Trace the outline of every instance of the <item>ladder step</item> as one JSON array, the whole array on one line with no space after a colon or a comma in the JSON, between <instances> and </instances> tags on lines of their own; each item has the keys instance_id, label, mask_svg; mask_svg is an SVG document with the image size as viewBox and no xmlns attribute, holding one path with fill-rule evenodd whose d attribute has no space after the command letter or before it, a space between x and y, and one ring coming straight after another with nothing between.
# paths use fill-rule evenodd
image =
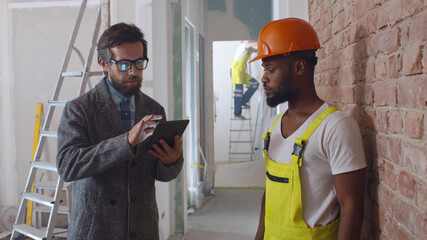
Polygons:
<instances>
[{"instance_id":1,"label":"ladder step","mask_svg":"<svg viewBox=\"0 0 427 240\"><path fill-rule=\"evenodd\" d=\"M57 213L62 214L70 214L70 212L68 206L62 205L61 204L58 208L58 209ZM46 213L49 213L51 210L51 208L44 206L38 206L34 208L34 211Z\"/></svg>"},{"instance_id":2,"label":"ladder step","mask_svg":"<svg viewBox=\"0 0 427 240\"><path fill-rule=\"evenodd\" d=\"M234 140L230 141L230 143L251 143L254 141L241 141Z\"/></svg>"},{"instance_id":3,"label":"ladder step","mask_svg":"<svg viewBox=\"0 0 427 240\"><path fill-rule=\"evenodd\" d=\"M57 138L57 132L49 131L40 131L40 135L47 137L52 137Z\"/></svg>"},{"instance_id":4,"label":"ladder step","mask_svg":"<svg viewBox=\"0 0 427 240\"><path fill-rule=\"evenodd\" d=\"M251 118L240 119L238 118L232 118L229 120L243 121L247 120L251 120Z\"/></svg>"},{"instance_id":5,"label":"ladder step","mask_svg":"<svg viewBox=\"0 0 427 240\"><path fill-rule=\"evenodd\" d=\"M254 154L251 152L229 152L230 155L235 155L250 154Z\"/></svg>"},{"instance_id":6,"label":"ladder step","mask_svg":"<svg viewBox=\"0 0 427 240\"><path fill-rule=\"evenodd\" d=\"M81 77L83 74L83 72L64 72L60 75L62 75L62 77ZM89 76L94 76L101 75L104 73L101 71L95 71L93 72L88 72Z\"/></svg>"},{"instance_id":7,"label":"ladder step","mask_svg":"<svg viewBox=\"0 0 427 240\"><path fill-rule=\"evenodd\" d=\"M48 103L53 106L66 106L64 105L68 102L66 101L57 101L49 100Z\"/></svg>"},{"instance_id":8,"label":"ladder step","mask_svg":"<svg viewBox=\"0 0 427 240\"><path fill-rule=\"evenodd\" d=\"M34 161L30 163L35 167L35 168L48 170L51 171L57 172L57 168L55 163L51 162ZM55 182L55 186L56 188L56 184Z\"/></svg>"},{"instance_id":9,"label":"ladder step","mask_svg":"<svg viewBox=\"0 0 427 240\"><path fill-rule=\"evenodd\" d=\"M43 181L39 182L36 182L34 185L35 188L42 189L49 189L51 190L56 189L57 183L56 181ZM72 184L69 182L65 182L63 186L63 190L67 190L67 188Z\"/></svg>"},{"instance_id":10,"label":"ladder step","mask_svg":"<svg viewBox=\"0 0 427 240\"><path fill-rule=\"evenodd\" d=\"M46 231L41 229L37 229L28 225L24 224L17 224L19 225L14 225L14 230L29 237L33 239L40 240L46 239Z\"/></svg>"},{"instance_id":11,"label":"ladder step","mask_svg":"<svg viewBox=\"0 0 427 240\"><path fill-rule=\"evenodd\" d=\"M242 132L253 131L250 129L232 129L229 131L234 132Z\"/></svg>"},{"instance_id":12,"label":"ladder step","mask_svg":"<svg viewBox=\"0 0 427 240\"><path fill-rule=\"evenodd\" d=\"M46 196L41 194L31 192L29 193L22 193L23 198L33 201L37 203L42 204L49 207L53 207L54 201L55 200L51 197Z\"/></svg>"}]
</instances>

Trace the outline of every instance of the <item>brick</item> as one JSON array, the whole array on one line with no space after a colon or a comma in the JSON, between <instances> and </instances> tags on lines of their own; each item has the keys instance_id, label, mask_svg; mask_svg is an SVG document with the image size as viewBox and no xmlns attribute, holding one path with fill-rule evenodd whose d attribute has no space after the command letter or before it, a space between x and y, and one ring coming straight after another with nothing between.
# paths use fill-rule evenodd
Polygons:
<instances>
[{"instance_id":1,"label":"brick","mask_svg":"<svg viewBox=\"0 0 427 240\"><path fill-rule=\"evenodd\" d=\"M351 85L355 84L357 80L356 77L356 67L353 65L346 65L348 66L344 66L339 69L339 79L338 81L340 85Z\"/></svg>"},{"instance_id":2,"label":"brick","mask_svg":"<svg viewBox=\"0 0 427 240\"><path fill-rule=\"evenodd\" d=\"M423 135L424 131L423 125L424 123L424 116L422 112L408 111L405 117L404 130L405 135L411 138L421 139Z\"/></svg>"},{"instance_id":3,"label":"brick","mask_svg":"<svg viewBox=\"0 0 427 240\"><path fill-rule=\"evenodd\" d=\"M354 23L360 20L355 17L355 10L354 5L350 5L344 9L346 18L345 19L345 26L349 26L349 25Z\"/></svg>"},{"instance_id":4,"label":"brick","mask_svg":"<svg viewBox=\"0 0 427 240\"><path fill-rule=\"evenodd\" d=\"M410 205L406 202L402 200L398 199L396 199L396 209L395 207L396 213L395 211L396 220L402 225L410 231L410 233L414 233L416 228L416 210Z\"/></svg>"},{"instance_id":5,"label":"brick","mask_svg":"<svg viewBox=\"0 0 427 240\"><path fill-rule=\"evenodd\" d=\"M416 196L415 203L416 201L416 206L421 209L422 212L427 212L427 184L424 182L419 182L421 183L417 183L415 187ZM425 179L424 180L425 182Z\"/></svg>"},{"instance_id":6,"label":"brick","mask_svg":"<svg viewBox=\"0 0 427 240\"><path fill-rule=\"evenodd\" d=\"M395 134L397 134L402 133L403 127L403 119L402 112L398 109L391 109L389 115L389 132Z\"/></svg>"},{"instance_id":7,"label":"brick","mask_svg":"<svg viewBox=\"0 0 427 240\"><path fill-rule=\"evenodd\" d=\"M384 186L383 185L379 185L378 188L378 203L379 207L385 211L386 213L393 214L395 209L394 208L394 201L395 197L393 193Z\"/></svg>"},{"instance_id":8,"label":"brick","mask_svg":"<svg viewBox=\"0 0 427 240\"><path fill-rule=\"evenodd\" d=\"M407 230L401 227L399 227L398 235L398 239L401 240L412 240L413 238L409 232L407 232Z\"/></svg>"},{"instance_id":9,"label":"brick","mask_svg":"<svg viewBox=\"0 0 427 240\"><path fill-rule=\"evenodd\" d=\"M344 10L344 5L342 0L337 0L332 6L332 8L333 16L337 16L340 12Z\"/></svg>"},{"instance_id":10,"label":"brick","mask_svg":"<svg viewBox=\"0 0 427 240\"><path fill-rule=\"evenodd\" d=\"M427 214L423 213L424 212L419 211L416 217L417 224L416 225L416 230L414 235L419 239L424 239L427 234Z\"/></svg>"},{"instance_id":11,"label":"brick","mask_svg":"<svg viewBox=\"0 0 427 240\"><path fill-rule=\"evenodd\" d=\"M379 132L383 133L387 133L388 131L389 126L388 125L388 110L382 110L378 109L376 115L376 116L377 125Z\"/></svg>"},{"instance_id":12,"label":"brick","mask_svg":"<svg viewBox=\"0 0 427 240\"><path fill-rule=\"evenodd\" d=\"M398 1L394 0L395 1L388 1L387 8L389 26L394 24L402 19L402 1Z\"/></svg>"},{"instance_id":13,"label":"brick","mask_svg":"<svg viewBox=\"0 0 427 240\"><path fill-rule=\"evenodd\" d=\"M388 26L389 22L388 7L389 3L388 2L383 5L375 10L376 20L376 25L378 30Z\"/></svg>"},{"instance_id":14,"label":"brick","mask_svg":"<svg viewBox=\"0 0 427 240\"><path fill-rule=\"evenodd\" d=\"M364 16L368 14L369 14L370 10L375 6L374 0L360 0L355 2L355 8L354 6L355 12L355 16L357 19L361 19Z\"/></svg>"},{"instance_id":15,"label":"brick","mask_svg":"<svg viewBox=\"0 0 427 240\"><path fill-rule=\"evenodd\" d=\"M427 46L425 46L423 52L423 61L422 59L423 67L423 73L426 74L427 74Z\"/></svg>"},{"instance_id":16,"label":"brick","mask_svg":"<svg viewBox=\"0 0 427 240\"><path fill-rule=\"evenodd\" d=\"M353 49L351 61L359 61L365 59L369 57L368 50L368 46L369 40L367 39L362 39L355 44Z\"/></svg>"},{"instance_id":17,"label":"brick","mask_svg":"<svg viewBox=\"0 0 427 240\"><path fill-rule=\"evenodd\" d=\"M369 54L370 56L374 56L380 53L390 54L393 53L398 50L399 44L399 29L397 28L391 28L379 32L373 36L369 43Z\"/></svg>"},{"instance_id":18,"label":"brick","mask_svg":"<svg viewBox=\"0 0 427 240\"><path fill-rule=\"evenodd\" d=\"M373 60L369 60L366 62L365 75L365 82L370 83L374 82L375 80L376 71L375 68L375 62Z\"/></svg>"},{"instance_id":19,"label":"brick","mask_svg":"<svg viewBox=\"0 0 427 240\"><path fill-rule=\"evenodd\" d=\"M426 94L422 91L427 91L422 88L426 86L426 78L421 76L419 77L411 78L407 78L401 79L397 81L397 98L399 107L405 107L422 110L425 104Z\"/></svg>"},{"instance_id":20,"label":"brick","mask_svg":"<svg viewBox=\"0 0 427 240\"><path fill-rule=\"evenodd\" d=\"M427 33L426 29L427 15L427 11L424 10L419 14L416 15L411 18L411 24L409 30L409 44L412 44L416 42L421 42L427 40Z\"/></svg>"},{"instance_id":21,"label":"brick","mask_svg":"<svg viewBox=\"0 0 427 240\"><path fill-rule=\"evenodd\" d=\"M373 90L371 85L362 84L358 84L355 89L355 99L357 104L364 105L372 105L373 101Z\"/></svg>"},{"instance_id":22,"label":"brick","mask_svg":"<svg viewBox=\"0 0 427 240\"><path fill-rule=\"evenodd\" d=\"M406 47L404 52L403 53L403 62L402 73L407 76L422 73L422 61L421 63L422 57L422 47L419 43L415 43L408 47Z\"/></svg>"},{"instance_id":23,"label":"brick","mask_svg":"<svg viewBox=\"0 0 427 240\"><path fill-rule=\"evenodd\" d=\"M423 7L423 2L420 0L405 0L405 2L406 3L402 4L402 17L405 18L409 16L411 16L416 13L422 11Z\"/></svg>"},{"instance_id":24,"label":"brick","mask_svg":"<svg viewBox=\"0 0 427 240\"><path fill-rule=\"evenodd\" d=\"M405 47L409 45L409 41L410 29L411 21L410 21L407 19L400 24L399 24L400 38L400 45L403 47Z\"/></svg>"},{"instance_id":25,"label":"brick","mask_svg":"<svg viewBox=\"0 0 427 240\"><path fill-rule=\"evenodd\" d=\"M381 80L385 80L387 75L388 69L386 59L377 58L376 62L375 60L376 77L376 78Z\"/></svg>"},{"instance_id":26,"label":"brick","mask_svg":"<svg viewBox=\"0 0 427 240\"><path fill-rule=\"evenodd\" d=\"M384 226L382 230L381 228L383 235L384 233L383 238L385 240L389 240L394 238L395 235L396 237L398 230L398 224L396 220L391 217L388 217L387 221L386 221Z\"/></svg>"},{"instance_id":27,"label":"brick","mask_svg":"<svg viewBox=\"0 0 427 240\"><path fill-rule=\"evenodd\" d=\"M376 118L375 114L376 114L375 110L373 110L365 109L364 114L363 122L363 126L368 129L375 130L376 122L375 123Z\"/></svg>"},{"instance_id":28,"label":"brick","mask_svg":"<svg viewBox=\"0 0 427 240\"><path fill-rule=\"evenodd\" d=\"M375 106L395 106L397 102L396 95L396 83L392 81L384 81L373 84L374 94L374 98Z\"/></svg>"},{"instance_id":29,"label":"brick","mask_svg":"<svg viewBox=\"0 0 427 240\"><path fill-rule=\"evenodd\" d=\"M353 86L342 86L338 88L339 97L339 101L343 103L348 103L352 104L355 103L355 87Z\"/></svg>"},{"instance_id":30,"label":"brick","mask_svg":"<svg viewBox=\"0 0 427 240\"><path fill-rule=\"evenodd\" d=\"M398 189L402 194L410 199L411 199L414 197L415 193L415 181L412 175L405 171L401 171L398 178Z\"/></svg>"},{"instance_id":31,"label":"brick","mask_svg":"<svg viewBox=\"0 0 427 240\"><path fill-rule=\"evenodd\" d=\"M412 142L402 142L402 156L404 164L403 165L406 169L419 175L420 176L427 176L427 149L426 149L424 144L411 141Z\"/></svg>"},{"instance_id":32,"label":"brick","mask_svg":"<svg viewBox=\"0 0 427 240\"><path fill-rule=\"evenodd\" d=\"M388 78L394 79L395 78L399 78L400 76L400 74L399 73L402 68L402 59L401 54L394 54L388 58Z\"/></svg>"},{"instance_id":33,"label":"brick","mask_svg":"<svg viewBox=\"0 0 427 240\"><path fill-rule=\"evenodd\" d=\"M335 34L343 30L345 26L345 11L341 11L335 18L334 16L334 20L332 24L331 32L334 34Z\"/></svg>"},{"instance_id":34,"label":"brick","mask_svg":"<svg viewBox=\"0 0 427 240\"><path fill-rule=\"evenodd\" d=\"M332 28L331 24L327 24L329 25L324 26L321 30L316 33L318 33L319 41L322 43L324 43L328 41L332 38L333 34L332 33Z\"/></svg>"},{"instance_id":35,"label":"brick","mask_svg":"<svg viewBox=\"0 0 427 240\"><path fill-rule=\"evenodd\" d=\"M367 38L369 35L364 23L357 23L359 24L355 24L350 27L348 33L349 31L349 43L353 43L365 38Z\"/></svg>"},{"instance_id":36,"label":"brick","mask_svg":"<svg viewBox=\"0 0 427 240\"><path fill-rule=\"evenodd\" d=\"M383 174L382 178L384 183L392 189L395 190L397 189L397 183L398 171L393 164L387 161L384 161L383 168ZM381 175L380 176L381 178Z\"/></svg>"},{"instance_id":37,"label":"brick","mask_svg":"<svg viewBox=\"0 0 427 240\"><path fill-rule=\"evenodd\" d=\"M376 139L377 139L377 145L376 145L378 152L378 156L389 161L390 161L395 164L402 164L400 163L401 151L401 144L400 139L389 135L378 135ZM379 111L377 111L378 115Z\"/></svg>"}]
</instances>

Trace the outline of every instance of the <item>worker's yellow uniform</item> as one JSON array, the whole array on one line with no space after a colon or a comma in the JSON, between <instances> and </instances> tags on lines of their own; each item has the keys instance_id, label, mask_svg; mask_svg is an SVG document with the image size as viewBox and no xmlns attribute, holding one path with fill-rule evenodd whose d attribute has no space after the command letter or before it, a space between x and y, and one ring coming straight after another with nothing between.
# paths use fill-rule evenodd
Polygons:
<instances>
[{"instance_id":1,"label":"worker's yellow uniform","mask_svg":"<svg viewBox=\"0 0 427 240\"><path fill-rule=\"evenodd\" d=\"M236 61L233 57L232 61L231 68L231 76L233 84L233 89L235 89L236 85L237 84L250 85L254 82L249 81L254 78L246 72L247 68L247 64L250 53L248 52L245 56L240 59Z\"/></svg>"},{"instance_id":2,"label":"worker's yellow uniform","mask_svg":"<svg viewBox=\"0 0 427 240\"><path fill-rule=\"evenodd\" d=\"M301 185L299 168L303 165L302 155L305 143L323 120L328 114L339 109L330 107L317 117L307 128L300 138L296 138L291 163L278 163L269 158L268 151L270 136L276 123L284 114L280 114L275 120L269 132L264 133L263 137L264 141L264 155L266 163L266 182L265 205L265 227L264 240L287 240L300 239L331 240L337 238L339 219L325 226L308 228L303 218L302 211Z\"/></svg>"}]
</instances>

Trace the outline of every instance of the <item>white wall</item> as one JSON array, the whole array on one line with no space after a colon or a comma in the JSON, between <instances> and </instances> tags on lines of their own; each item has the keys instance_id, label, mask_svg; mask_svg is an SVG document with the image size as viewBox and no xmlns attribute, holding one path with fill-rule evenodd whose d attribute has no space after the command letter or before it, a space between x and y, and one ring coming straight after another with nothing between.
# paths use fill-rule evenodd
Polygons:
<instances>
[{"instance_id":1,"label":"white wall","mask_svg":"<svg viewBox=\"0 0 427 240\"><path fill-rule=\"evenodd\" d=\"M12 97L13 81L10 81L11 77L9 61L10 57L9 45L10 41L9 32L9 11L7 5L7 1L0 1L0 70L0 117L0 196L0 205L9 205L14 206L18 200L16 193L16 186L17 170L14 166L16 162L15 159L16 151L14 151L15 145L15 137L13 132L14 126L13 121L13 117L11 114L13 106Z\"/></svg>"},{"instance_id":2,"label":"white wall","mask_svg":"<svg viewBox=\"0 0 427 240\"><path fill-rule=\"evenodd\" d=\"M39 102L44 104L42 124L47 110L47 102L52 96L60 68L77 14L78 4L70 4L66 6L49 6L49 4L41 4L37 2L20 3L10 3L6 6L2 5L2 11L7 11L9 23L2 33L9 31L9 37L2 37L2 46L8 45L7 51L2 52L2 65L10 70L9 74L2 81L2 115L3 119L2 127L7 129L2 136L1 143L7 150L3 152L0 161L7 173L5 181L0 181L0 185L6 184L14 189L1 193L1 201L6 201L10 204L17 206L20 199L20 194L24 189L29 172L32 153L36 107ZM54 161L56 154L56 142L48 142L41 157L46 160ZM65 84L62 96L64 100L77 96L77 83ZM81 28L83 37L89 35L94 25L94 17L85 19ZM76 39L83 54L87 54L89 40L84 37ZM75 56L71 61L69 70L81 69L80 63ZM97 8L89 3L88 12L93 16L96 12ZM59 116L53 120L52 129L55 132ZM2 18L2 25L7 24ZM7 16L2 14L3 19Z\"/></svg>"}]
</instances>

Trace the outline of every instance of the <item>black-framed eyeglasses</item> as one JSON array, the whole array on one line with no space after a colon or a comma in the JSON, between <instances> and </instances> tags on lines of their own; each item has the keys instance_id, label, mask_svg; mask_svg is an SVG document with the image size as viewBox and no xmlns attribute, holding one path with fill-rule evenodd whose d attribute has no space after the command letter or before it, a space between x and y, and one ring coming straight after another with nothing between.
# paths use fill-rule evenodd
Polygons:
<instances>
[{"instance_id":1,"label":"black-framed eyeglasses","mask_svg":"<svg viewBox=\"0 0 427 240\"><path fill-rule=\"evenodd\" d=\"M147 67L149 59L147 58L138 58L140 59L132 60L124 60L116 61L112 59L109 61L111 62L115 64L116 64L118 71L123 72L127 71L131 68L132 64L134 65L136 69L140 70L144 70Z\"/></svg>"}]
</instances>

